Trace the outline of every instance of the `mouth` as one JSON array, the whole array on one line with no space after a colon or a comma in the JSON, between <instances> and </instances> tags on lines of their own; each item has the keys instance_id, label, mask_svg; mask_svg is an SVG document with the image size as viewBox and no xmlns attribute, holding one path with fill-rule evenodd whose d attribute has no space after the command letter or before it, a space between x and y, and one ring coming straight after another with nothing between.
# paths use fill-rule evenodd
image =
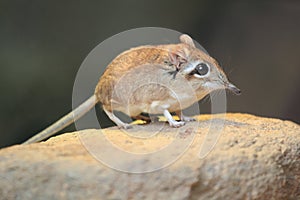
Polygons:
<instances>
[{"instance_id":1,"label":"mouth","mask_svg":"<svg viewBox=\"0 0 300 200\"><path fill-rule=\"evenodd\" d=\"M225 88L226 86L226 90L227 89L234 93L236 95L240 95L241 94L241 90L231 83L227 83L229 84L226 84Z\"/></svg>"}]
</instances>

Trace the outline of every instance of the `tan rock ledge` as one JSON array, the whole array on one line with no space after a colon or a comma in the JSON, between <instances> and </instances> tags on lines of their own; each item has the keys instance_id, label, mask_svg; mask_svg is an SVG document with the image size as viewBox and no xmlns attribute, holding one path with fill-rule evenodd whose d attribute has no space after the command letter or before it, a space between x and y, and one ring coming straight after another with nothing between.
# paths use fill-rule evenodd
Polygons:
<instances>
[{"instance_id":1,"label":"tan rock ledge","mask_svg":"<svg viewBox=\"0 0 300 200\"><path fill-rule=\"evenodd\" d=\"M300 199L300 126L292 122L275 119L258 117L246 114L227 114L224 122L222 119L223 115L203 115L198 118L199 122L189 122L183 127L177 129L168 127L162 121L147 125L137 125L126 133L115 128L96 130L92 129L72 133L68 133L52 138L45 142L28 145L17 145L0 150L0 199Z\"/></svg>"}]
</instances>

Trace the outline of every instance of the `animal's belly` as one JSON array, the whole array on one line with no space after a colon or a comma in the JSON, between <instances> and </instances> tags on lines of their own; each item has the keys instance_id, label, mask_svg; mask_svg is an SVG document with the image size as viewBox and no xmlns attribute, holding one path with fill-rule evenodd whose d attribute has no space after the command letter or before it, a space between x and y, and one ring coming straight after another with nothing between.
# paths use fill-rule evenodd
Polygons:
<instances>
[{"instance_id":1,"label":"animal's belly","mask_svg":"<svg viewBox=\"0 0 300 200\"><path fill-rule=\"evenodd\" d=\"M181 97L175 98L173 97L175 96L170 95L169 98L163 100L158 98L157 99L153 98L148 98L150 99L144 98L143 100L145 101L127 101L119 102L113 105L113 110L121 111L129 116L136 116L143 112L151 114L162 114L165 109L166 109L171 112L182 110L190 106L198 100L194 96L194 98L187 95L181 95Z\"/></svg>"}]
</instances>

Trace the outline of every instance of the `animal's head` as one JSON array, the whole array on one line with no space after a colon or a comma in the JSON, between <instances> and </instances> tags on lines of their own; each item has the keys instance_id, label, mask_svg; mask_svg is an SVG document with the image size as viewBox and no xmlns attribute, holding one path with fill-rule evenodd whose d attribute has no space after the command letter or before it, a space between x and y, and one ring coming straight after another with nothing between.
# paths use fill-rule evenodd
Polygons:
<instances>
[{"instance_id":1,"label":"animal's head","mask_svg":"<svg viewBox=\"0 0 300 200\"><path fill-rule=\"evenodd\" d=\"M222 89L227 89L231 91L235 94L239 94L242 92L236 86L230 83L226 75L216 60L201 50L196 47L191 37L183 33L180 37L181 43L174 49L168 54L172 64L177 67L177 73L185 77L193 87L197 90L205 91L208 93L215 90Z\"/></svg>"}]
</instances>

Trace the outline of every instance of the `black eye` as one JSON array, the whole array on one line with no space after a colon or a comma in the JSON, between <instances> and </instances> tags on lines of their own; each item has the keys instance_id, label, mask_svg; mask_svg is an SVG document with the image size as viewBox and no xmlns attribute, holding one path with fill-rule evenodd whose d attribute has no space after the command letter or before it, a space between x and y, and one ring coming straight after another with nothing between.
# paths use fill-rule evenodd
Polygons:
<instances>
[{"instance_id":1,"label":"black eye","mask_svg":"<svg viewBox=\"0 0 300 200\"><path fill-rule=\"evenodd\" d=\"M197 65L196 68L198 74L202 76L206 75L209 71L209 66L208 65L204 63L201 63Z\"/></svg>"}]
</instances>

